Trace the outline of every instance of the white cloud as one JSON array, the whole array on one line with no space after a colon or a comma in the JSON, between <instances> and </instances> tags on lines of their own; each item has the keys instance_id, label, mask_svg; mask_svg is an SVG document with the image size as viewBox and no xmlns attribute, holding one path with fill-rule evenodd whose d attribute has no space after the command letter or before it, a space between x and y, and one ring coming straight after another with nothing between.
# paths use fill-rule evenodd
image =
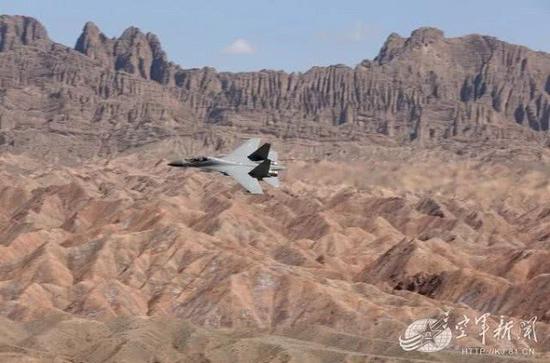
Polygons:
<instances>
[{"instance_id":1,"label":"white cloud","mask_svg":"<svg viewBox=\"0 0 550 363\"><path fill-rule=\"evenodd\" d=\"M247 40L242 38L237 38L239 39L236 39L230 44L223 49L223 53L226 54L251 54L255 53L255 49Z\"/></svg>"}]
</instances>

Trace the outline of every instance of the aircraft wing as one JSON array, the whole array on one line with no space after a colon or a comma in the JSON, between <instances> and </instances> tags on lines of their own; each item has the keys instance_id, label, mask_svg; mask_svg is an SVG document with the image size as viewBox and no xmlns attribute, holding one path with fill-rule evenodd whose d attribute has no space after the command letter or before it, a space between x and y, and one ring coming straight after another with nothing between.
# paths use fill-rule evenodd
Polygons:
<instances>
[{"instance_id":1,"label":"aircraft wing","mask_svg":"<svg viewBox=\"0 0 550 363\"><path fill-rule=\"evenodd\" d=\"M226 174L232 177L242 186L248 191L252 194L263 194L263 191L257 179L252 177L249 175L250 169L242 166L230 166L226 167L221 167L217 169L217 170Z\"/></svg>"},{"instance_id":2,"label":"aircraft wing","mask_svg":"<svg viewBox=\"0 0 550 363\"><path fill-rule=\"evenodd\" d=\"M260 142L260 138L252 138L240 145L239 147L229 154L223 157L225 160L238 161L236 162L249 161L248 156L254 153L258 149Z\"/></svg>"}]
</instances>

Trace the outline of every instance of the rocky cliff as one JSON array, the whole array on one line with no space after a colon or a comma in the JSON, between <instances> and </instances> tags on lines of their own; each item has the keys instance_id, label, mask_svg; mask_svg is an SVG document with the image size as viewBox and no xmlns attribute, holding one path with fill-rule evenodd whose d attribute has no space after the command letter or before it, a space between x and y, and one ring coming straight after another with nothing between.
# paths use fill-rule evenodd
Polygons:
<instances>
[{"instance_id":1,"label":"rocky cliff","mask_svg":"<svg viewBox=\"0 0 550 363\"><path fill-rule=\"evenodd\" d=\"M21 16L12 16L0 15L0 51L9 51L20 45L29 45L45 44L50 42L45 28L39 22L32 18Z\"/></svg>"},{"instance_id":2,"label":"rocky cliff","mask_svg":"<svg viewBox=\"0 0 550 363\"><path fill-rule=\"evenodd\" d=\"M213 125L224 126L250 134L270 134L276 137L299 137L318 140L359 140L373 133L382 134L398 142L437 143L444 139L473 140L534 140L548 142L550 117L550 55L500 41L489 36L471 35L458 38L445 38L440 29L418 28L408 39L391 33L375 60L365 60L354 68L345 66L315 67L304 73L289 73L263 70L258 72L238 73L216 72L213 68L184 69L170 62L155 35L130 26L119 38L107 38L94 23L87 23L73 49L52 42L41 24L31 17L1 16L0 24L0 140L4 147L16 151L28 150L31 139L35 151L85 156L110 153L158 141L166 137L195 134Z\"/></svg>"}]
</instances>

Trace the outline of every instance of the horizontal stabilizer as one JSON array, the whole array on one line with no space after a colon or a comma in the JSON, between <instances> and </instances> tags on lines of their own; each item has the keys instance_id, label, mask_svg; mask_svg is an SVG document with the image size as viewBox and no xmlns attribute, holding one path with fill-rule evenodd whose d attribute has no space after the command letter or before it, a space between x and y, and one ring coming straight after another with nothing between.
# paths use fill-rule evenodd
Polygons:
<instances>
[{"instance_id":1,"label":"horizontal stabilizer","mask_svg":"<svg viewBox=\"0 0 550 363\"><path fill-rule=\"evenodd\" d=\"M274 187L277 188L278 188L280 184L279 182L279 178L277 177L266 177L268 178L263 178L262 180Z\"/></svg>"},{"instance_id":2,"label":"horizontal stabilizer","mask_svg":"<svg viewBox=\"0 0 550 363\"><path fill-rule=\"evenodd\" d=\"M224 174L232 177L242 186L249 192L253 194L264 194L258 180L250 175L248 174L250 169L245 167L239 166L224 166L226 167L221 167L217 170Z\"/></svg>"},{"instance_id":3,"label":"horizontal stabilizer","mask_svg":"<svg viewBox=\"0 0 550 363\"><path fill-rule=\"evenodd\" d=\"M278 153L276 151L272 150L268 153L268 160L269 158L272 162L273 163L278 161Z\"/></svg>"}]
</instances>

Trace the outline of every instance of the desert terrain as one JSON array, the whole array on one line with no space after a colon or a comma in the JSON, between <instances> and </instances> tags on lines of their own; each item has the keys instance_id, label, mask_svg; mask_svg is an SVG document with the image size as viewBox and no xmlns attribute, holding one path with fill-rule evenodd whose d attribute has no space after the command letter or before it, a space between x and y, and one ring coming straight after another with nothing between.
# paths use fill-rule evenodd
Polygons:
<instances>
[{"instance_id":1,"label":"desert terrain","mask_svg":"<svg viewBox=\"0 0 550 363\"><path fill-rule=\"evenodd\" d=\"M313 69L303 74L264 71L255 73L217 73L214 69L186 70L168 61L156 36L131 27L119 38L106 38L94 24L87 23L73 50L50 40L44 27L33 18L1 16L0 47L0 362L451 362L550 361L550 114L550 55L478 35L446 39L438 29L421 28L406 39L392 33L377 58L354 67L337 66ZM173 170L165 164L174 157L226 153L248 137L259 137L272 143L286 167L279 190L266 186L264 195L248 195L228 177L192 170ZM467 336L436 353L404 352L398 340L411 322L450 310L449 325L454 331L461 318L490 314L486 345L506 349L533 349L534 355L464 355L461 349L483 344L472 320ZM499 339L492 334L501 317L515 320L515 328L535 315L537 340L514 333L513 340ZM451 61L455 71L446 72Z\"/></svg>"},{"instance_id":2,"label":"desert terrain","mask_svg":"<svg viewBox=\"0 0 550 363\"><path fill-rule=\"evenodd\" d=\"M523 319L538 315L536 351L543 355L550 347L548 323L548 245L550 233L550 170L536 166L550 159L546 150L537 157L507 154L505 160L493 151L467 157L445 150L417 150L401 147L369 146L355 160L289 160L283 186L260 196L249 195L227 177L193 171L170 170L162 159L141 156L155 153L139 152L109 160L93 160L76 167L47 165L23 156L3 155L0 193L2 230L0 303L2 316L10 320L3 344L4 356L93 361L190 361L232 361L391 361L395 358L448 361L464 359L459 352L431 353L404 353L396 340L410 321L451 308L455 317L490 312L496 325L500 314Z\"/></svg>"}]
</instances>

